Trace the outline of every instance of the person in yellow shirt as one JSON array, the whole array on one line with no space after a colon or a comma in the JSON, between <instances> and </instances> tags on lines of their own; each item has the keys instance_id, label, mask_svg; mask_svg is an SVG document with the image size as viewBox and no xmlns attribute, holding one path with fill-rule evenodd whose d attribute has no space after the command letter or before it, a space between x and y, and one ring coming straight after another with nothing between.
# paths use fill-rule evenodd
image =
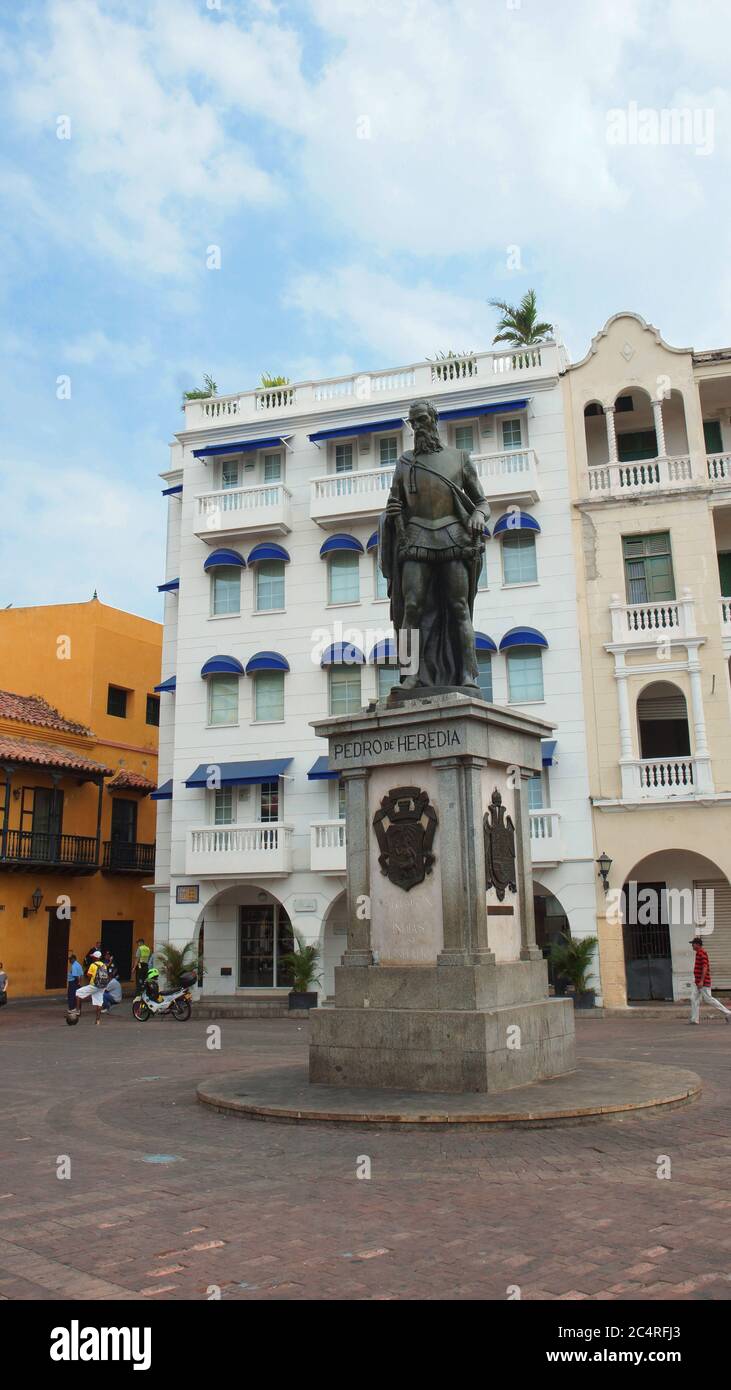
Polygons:
<instances>
[{"instance_id":1,"label":"person in yellow shirt","mask_svg":"<svg viewBox=\"0 0 731 1390\"><path fill-rule=\"evenodd\" d=\"M100 950L94 950L92 954L91 962L87 972L89 983L76 990L76 1012L80 1013L80 1001L89 996L96 1013L95 1025L100 1025L102 1007L104 1002L104 990L109 981L109 975L107 969L102 960L102 954Z\"/></svg>"},{"instance_id":2,"label":"person in yellow shirt","mask_svg":"<svg viewBox=\"0 0 731 1390\"><path fill-rule=\"evenodd\" d=\"M139 938L137 944L134 960L134 966L136 986L136 992L139 994L147 976L151 953L151 949L146 944L143 938Z\"/></svg>"}]
</instances>

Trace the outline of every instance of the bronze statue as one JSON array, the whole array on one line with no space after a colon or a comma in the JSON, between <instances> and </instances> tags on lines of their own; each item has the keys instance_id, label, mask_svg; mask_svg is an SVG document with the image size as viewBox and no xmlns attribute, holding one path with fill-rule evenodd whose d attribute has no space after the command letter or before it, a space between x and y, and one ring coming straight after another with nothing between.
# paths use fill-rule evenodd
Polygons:
<instances>
[{"instance_id":1,"label":"bronze statue","mask_svg":"<svg viewBox=\"0 0 731 1390\"><path fill-rule=\"evenodd\" d=\"M484 553L484 532L490 512L470 453L441 444L437 429L437 412L432 404L422 399L412 404L408 417L414 433L414 447L398 459L385 513L381 515L379 531L379 564L387 582L391 615L402 665L404 649L413 652L417 641L418 670L404 677L391 695L456 690L479 695L473 619L474 602ZM408 634L405 645L399 634Z\"/></svg>"}]
</instances>

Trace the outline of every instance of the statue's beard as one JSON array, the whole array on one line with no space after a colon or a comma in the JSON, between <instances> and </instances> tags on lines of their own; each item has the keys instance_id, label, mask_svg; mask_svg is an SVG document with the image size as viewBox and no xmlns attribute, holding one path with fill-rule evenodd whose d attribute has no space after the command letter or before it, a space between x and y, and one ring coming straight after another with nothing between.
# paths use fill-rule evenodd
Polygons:
<instances>
[{"instance_id":1,"label":"statue's beard","mask_svg":"<svg viewBox=\"0 0 731 1390\"><path fill-rule=\"evenodd\" d=\"M439 451L442 447L436 426L423 426L414 429L414 452L417 454L426 454Z\"/></svg>"}]
</instances>

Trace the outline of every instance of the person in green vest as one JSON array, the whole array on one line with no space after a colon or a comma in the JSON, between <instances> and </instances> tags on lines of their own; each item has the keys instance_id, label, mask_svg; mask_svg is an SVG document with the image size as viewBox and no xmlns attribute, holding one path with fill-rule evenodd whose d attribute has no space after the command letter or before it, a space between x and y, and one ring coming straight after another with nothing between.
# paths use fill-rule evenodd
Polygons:
<instances>
[{"instance_id":1,"label":"person in green vest","mask_svg":"<svg viewBox=\"0 0 731 1390\"><path fill-rule=\"evenodd\" d=\"M137 993L139 993L146 978L148 973L151 950L146 944L143 938L139 938L137 944L134 961L136 988Z\"/></svg>"}]
</instances>

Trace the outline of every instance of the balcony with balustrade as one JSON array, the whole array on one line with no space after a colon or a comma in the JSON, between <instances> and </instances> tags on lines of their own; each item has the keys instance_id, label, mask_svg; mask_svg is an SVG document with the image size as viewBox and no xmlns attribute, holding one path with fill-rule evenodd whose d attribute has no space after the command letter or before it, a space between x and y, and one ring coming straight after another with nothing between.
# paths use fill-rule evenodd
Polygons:
<instances>
[{"instance_id":1,"label":"balcony with balustrade","mask_svg":"<svg viewBox=\"0 0 731 1390\"><path fill-rule=\"evenodd\" d=\"M427 361L377 372L355 374L319 381L288 383L278 387L262 388L185 403L185 431L196 431L263 424L276 418L288 419L296 415L322 415L326 409L353 408L361 413L366 406L393 405L400 399L406 402L419 395L427 395L436 400L458 387L490 388L499 393L509 392L518 384L522 390L531 379L557 379L567 360L564 348L552 341L531 347L481 352L431 362Z\"/></svg>"},{"instance_id":2,"label":"balcony with balustrade","mask_svg":"<svg viewBox=\"0 0 731 1390\"><path fill-rule=\"evenodd\" d=\"M346 873L346 842L345 821L337 819L311 823L310 836L310 867L313 872L342 875Z\"/></svg>"},{"instance_id":3,"label":"balcony with balustrade","mask_svg":"<svg viewBox=\"0 0 731 1390\"><path fill-rule=\"evenodd\" d=\"M291 530L291 492L281 483L268 483L259 485L231 488L198 494L194 501L195 511L193 528L195 535L206 541L229 540L255 535L262 536L285 535Z\"/></svg>"},{"instance_id":4,"label":"balcony with balustrade","mask_svg":"<svg viewBox=\"0 0 731 1390\"><path fill-rule=\"evenodd\" d=\"M195 877L231 877L240 878L285 877L291 872L292 850L292 827L278 823L259 823L193 828L188 830L185 849L185 874Z\"/></svg>"},{"instance_id":5,"label":"balcony with balustrade","mask_svg":"<svg viewBox=\"0 0 731 1390\"><path fill-rule=\"evenodd\" d=\"M561 830L561 817L560 812L548 809L536 809L529 812L531 857L532 863L536 866L551 866L564 861L565 853Z\"/></svg>"},{"instance_id":6,"label":"balcony with balustrade","mask_svg":"<svg viewBox=\"0 0 731 1390\"><path fill-rule=\"evenodd\" d=\"M685 588L678 599L629 604L621 602L618 595L614 595L610 607L612 631L612 646L645 647L655 648L661 643L683 643L690 639L698 640L695 612L695 602L691 591Z\"/></svg>"}]
</instances>

